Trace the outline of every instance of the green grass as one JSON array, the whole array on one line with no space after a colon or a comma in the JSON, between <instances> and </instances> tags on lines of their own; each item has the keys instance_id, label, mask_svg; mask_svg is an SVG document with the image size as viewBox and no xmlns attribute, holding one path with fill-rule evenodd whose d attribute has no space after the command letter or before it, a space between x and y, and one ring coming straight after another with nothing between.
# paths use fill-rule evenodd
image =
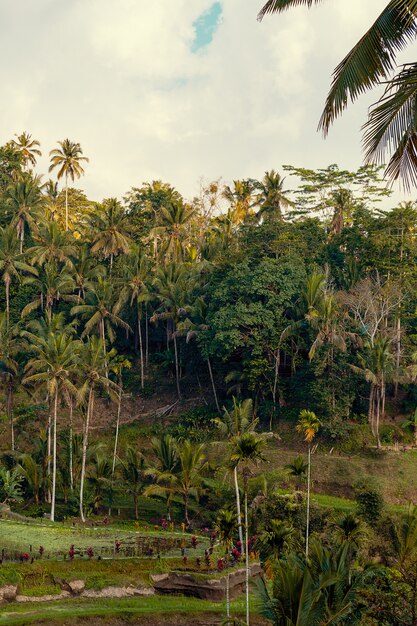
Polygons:
<instances>
[{"instance_id":1,"label":"green grass","mask_svg":"<svg viewBox=\"0 0 417 626\"><path fill-rule=\"evenodd\" d=\"M132 618L150 614L157 615L190 616L200 614L215 614L221 617L225 610L224 603L215 603L194 598L187 598L175 596L154 596L147 597L118 599L99 599L101 601L78 598L76 602L72 599L42 604L43 605L28 603L21 604L15 603L6 606L0 616L0 625L22 625L38 623L44 620L51 620L54 624L66 620L76 620L80 618L105 617L119 617ZM230 603L232 614L244 615L244 596ZM256 610L256 596L251 596L252 611Z\"/></svg>"}]
</instances>

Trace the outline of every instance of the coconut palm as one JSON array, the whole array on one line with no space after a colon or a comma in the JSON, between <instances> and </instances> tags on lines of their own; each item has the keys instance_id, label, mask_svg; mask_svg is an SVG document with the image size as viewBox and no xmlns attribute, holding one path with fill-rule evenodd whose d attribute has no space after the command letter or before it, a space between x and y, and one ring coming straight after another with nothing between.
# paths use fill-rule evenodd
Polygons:
<instances>
[{"instance_id":1,"label":"coconut palm","mask_svg":"<svg viewBox=\"0 0 417 626\"><path fill-rule=\"evenodd\" d=\"M281 221L283 219L282 212L283 209L293 206L293 202L287 197L288 191L283 188L285 178L281 177L279 173L274 170L266 172L262 180L254 185L259 190L256 199L256 203L260 206L257 215L259 219L263 220L269 218L274 218Z\"/></svg>"},{"instance_id":2,"label":"coconut palm","mask_svg":"<svg viewBox=\"0 0 417 626\"><path fill-rule=\"evenodd\" d=\"M40 494L43 484L44 478L42 471L42 467L31 454L26 453L19 456L19 468L22 475L32 491L36 503L38 506Z\"/></svg>"},{"instance_id":3,"label":"coconut palm","mask_svg":"<svg viewBox=\"0 0 417 626\"><path fill-rule=\"evenodd\" d=\"M59 302L74 303L79 302L79 297L73 293L75 286L72 276L68 269L62 268L56 261L52 260L46 262L41 269L38 276L29 276L24 279L24 283L35 286L38 293L38 295L22 309L21 314L23 319L37 309L45 310L49 321L51 320L54 308Z\"/></svg>"},{"instance_id":4,"label":"coconut palm","mask_svg":"<svg viewBox=\"0 0 417 626\"><path fill-rule=\"evenodd\" d=\"M108 340L112 343L115 338L114 327L118 327L122 328L127 332L131 331L130 326L120 317L114 312L116 299L114 284L98 275L97 281L86 294L85 303L74 306L71 310L71 315L79 316L85 320L85 325L81 337L90 336L96 329L101 339L104 351L105 359L107 360L106 354L108 350Z\"/></svg>"},{"instance_id":5,"label":"coconut palm","mask_svg":"<svg viewBox=\"0 0 417 626\"><path fill-rule=\"evenodd\" d=\"M58 167L57 177L59 181L63 176L65 179L65 201L66 223L66 231L69 226L68 209L68 177L73 181L79 178L84 174L84 170L81 164L83 162L89 162L88 158L84 156L80 144L67 139L58 142L60 147L50 151L51 163L49 168L49 172Z\"/></svg>"},{"instance_id":6,"label":"coconut palm","mask_svg":"<svg viewBox=\"0 0 417 626\"><path fill-rule=\"evenodd\" d=\"M126 258L122 268L122 276L120 279L120 294L114 311L118 313L127 302L131 308L135 307L137 329L139 342L141 375L141 387L144 388L145 376L145 361L144 343L142 329L143 305L150 301L151 297L149 290L149 285L150 269L148 260L144 253L140 251L137 247L132 247L130 255Z\"/></svg>"},{"instance_id":7,"label":"coconut palm","mask_svg":"<svg viewBox=\"0 0 417 626\"><path fill-rule=\"evenodd\" d=\"M185 204L181 198L172 198L172 201L167 201L165 205L161 206L157 217L156 224L150 233L150 237L154 239L155 253L156 256L163 256L165 262L171 262L180 263L183 259L184 246L188 233L188 228L190 221L195 213L195 209L189 205ZM158 240L163 241L162 246L157 253L157 244Z\"/></svg>"},{"instance_id":8,"label":"coconut palm","mask_svg":"<svg viewBox=\"0 0 417 626\"><path fill-rule=\"evenodd\" d=\"M151 318L151 321L166 320L167 324L167 341L172 337L174 346L176 380L178 399L182 399L180 384L180 361L178 351L177 333L176 332L178 323L182 317L186 315L191 309L190 300L190 295L192 290L196 284L196 277L189 272L183 264L170 263L166 268L159 268L154 281L154 285L158 298L161 303Z\"/></svg>"},{"instance_id":9,"label":"coconut palm","mask_svg":"<svg viewBox=\"0 0 417 626\"><path fill-rule=\"evenodd\" d=\"M88 472L87 481L94 495L93 507L95 514L99 513L103 498L106 492L110 491L111 485L110 473L111 471L111 462L109 458L105 453L98 449L91 458Z\"/></svg>"},{"instance_id":10,"label":"coconut palm","mask_svg":"<svg viewBox=\"0 0 417 626\"><path fill-rule=\"evenodd\" d=\"M136 521L139 521L138 499L144 489L146 474L145 475L146 463L143 454L131 446L128 446L125 452L124 459L120 460L121 477L123 482L123 486L126 492L132 495L133 499Z\"/></svg>"},{"instance_id":11,"label":"coconut palm","mask_svg":"<svg viewBox=\"0 0 417 626\"><path fill-rule=\"evenodd\" d=\"M234 397L232 398L233 408L229 411L225 407L222 418L217 417L213 420L220 432L230 440L234 437L239 436L243 433L253 431L258 423L258 419L254 417L253 403L251 399L247 399L239 401ZM243 544L243 535L241 514L240 496L238 478L238 470L237 465L233 465L233 471L238 522L239 538L242 546Z\"/></svg>"},{"instance_id":12,"label":"coconut palm","mask_svg":"<svg viewBox=\"0 0 417 626\"><path fill-rule=\"evenodd\" d=\"M40 177L33 177L30 173L22 175L18 180L7 187L5 197L7 209L11 214L11 224L16 230L17 236L20 242L20 253L22 253L24 244L25 232L36 233L38 228L36 220L37 213L43 205L44 199L41 192L41 184Z\"/></svg>"},{"instance_id":13,"label":"coconut palm","mask_svg":"<svg viewBox=\"0 0 417 626\"><path fill-rule=\"evenodd\" d=\"M11 141L11 145L21 154L21 160L23 167L27 168L30 164L34 167L36 165L37 157L42 155L42 153L39 149L41 143L37 140L32 138L31 133L24 132L19 135L14 135L17 139Z\"/></svg>"},{"instance_id":14,"label":"coconut palm","mask_svg":"<svg viewBox=\"0 0 417 626\"><path fill-rule=\"evenodd\" d=\"M157 472L156 477L156 483L150 486L145 490L144 495L166 495L171 494L180 496L182 500L184 508L184 520L186 527L190 527L189 512L189 506L190 498L193 497L198 500L203 491L202 484L203 480L202 473L206 466L204 451L204 445L197 445L187 440L177 444L177 457L178 461L172 471L164 473Z\"/></svg>"},{"instance_id":15,"label":"coconut palm","mask_svg":"<svg viewBox=\"0 0 417 626\"><path fill-rule=\"evenodd\" d=\"M53 467L52 471L51 520L54 521L55 517L56 484L57 472L57 432L58 408L65 392L73 396L76 396L76 389L71 379L77 369L77 362L81 346L78 340L73 339L71 331L65 330L59 333L50 334L46 339L39 337L31 347L35 354L28 362L25 367L25 376L22 383L26 384L45 387L53 406L53 420L52 459Z\"/></svg>"},{"instance_id":16,"label":"coconut palm","mask_svg":"<svg viewBox=\"0 0 417 626\"><path fill-rule=\"evenodd\" d=\"M35 245L26 252L31 257L32 263L41 266L48 262L54 261L58 264L62 264L66 267L72 269L73 264L72 259L77 253L77 248L75 242L70 238L70 234L62 230L56 222L52 221L48 221L41 224L35 238Z\"/></svg>"},{"instance_id":17,"label":"coconut palm","mask_svg":"<svg viewBox=\"0 0 417 626\"><path fill-rule=\"evenodd\" d=\"M380 423L385 415L386 385L394 379L396 372L395 361L395 357L392 352L392 342L389 337L381 336L377 336L374 340L365 342L363 353L358 355L360 366L351 365L353 371L363 377L370 385L368 416L368 420L378 448L380 447Z\"/></svg>"},{"instance_id":18,"label":"coconut palm","mask_svg":"<svg viewBox=\"0 0 417 626\"><path fill-rule=\"evenodd\" d=\"M230 461L232 468L236 468L241 471L243 479L244 491L245 525L245 549L246 571L245 589L246 591L246 624L249 626L249 561L248 538L248 485L251 472L251 468L266 460L263 454L263 449L265 444L265 440L252 431L246 431L232 438L230 445L231 450Z\"/></svg>"},{"instance_id":19,"label":"coconut palm","mask_svg":"<svg viewBox=\"0 0 417 626\"><path fill-rule=\"evenodd\" d=\"M164 434L159 439L155 438L151 441L153 454L155 458L148 469L146 470L146 474L154 477L157 482L170 482L173 476L177 473L179 465L178 451L176 443L172 435ZM164 494L167 500L167 520L171 521L171 508L173 493L168 490Z\"/></svg>"},{"instance_id":20,"label":"coconut palm","mask_svg":"<svg viewBox=\"0 0 417 626\"><path fill-rule=\"evenodd\" d=\"M128 227L127 216L124 209L119 201L115 198L111 198L103 201L97 208L90 218L89 223L91 235L91 253L100 255L105 259L110 259L110 272L111 274L113 263L113 259L120 254L128 254L130 245L130 238L128 234Z\"/></svg>"},{"instance_id":21,"label":"coconut palm","mask_svg":"<svg viewBox=\"0 0 417 626\"><path fill-rule=\"evenodd\" d=\"M20 367L17 357L22 348L22 343L20 337L20 330L18 326L10 326L7 313L1 311L0 316L0 377L4 385L6 402L6 412L10 428L10 436L11 450L15 451L14 412L14 395L21 382Z\"/></svg>"},{"instance_id":22,"label":"coconut palm","mask_svg":"<svg viewBox=\"0 0 417 626\"><path fill-rule=\"evenodd\" d=\"M249 180L235 180L232 187L226 185L222 194L223 198L230 203L230 211L231 221L236 225L243 222L254 212L253 209L255 202L254 195L255 181Z\"/></svg>"},{"instance_id":23,"label":"coconut palm","mask_svg":"<svg viewBox=\"0 0 417 626\"><path fill-rule=\"evenodd\" d=\"M309 547L309 534L310 512L310 496L311 474L311 449L313 440L321 425L320 421L313 411L306 410L301 410L299 418L296 428L297 432L303 434L304 438L308 445L308 461L307 484L307 501L306 524L306 533L305 548L306 556L308 559Z\"/></svg>"},{"instance_id":24,"label":"coconut palm","mask_svg":"<svg viewBox=\"0 0 417 626\"><path fill-rule=\"evenodd\" d=\"M84 300L87 292L93 290L99 277L104 278L106 273L104 266L98 264L95 258L91 256L89 244L83 244L78 247L76 256L73 261L72 272L73 278L78 296Z\"/></svg>"},{"instance_id":25,"label":"coconut palm","mask_svg":"<svg viewBox=\"0 0 417 626\"><path fill-rule=\"evenodd\" d=\"M7 327L9 327L10 321L10 286L14 280L21 281L21 273L32 274L37 274L37 270L24 261L26 257L20 253L19 244L15 231L11 226L0 228L0 273L5 286L6 306L6 315Z\"/></svg>"},{"instance_id":26,"label":"coconut palm","mask_svg":"<svg viewBox=\"0 0 417 626\"><path fill-rule=\"evenodd\" d=\"M111 477L113 482L115 470L118 448L119 431L121 414L123 385L123 371L131 368L131 364L129 360L121 356L115 356L112 360L112 370L117 377L117 382L119 389L117 396L117 411L115 435L112 466Z\"/></svg>"},{"instance_id":27,"label":"coconut palm","mask_svg":"<svg viewBox=\"0 0 417 626\"><path fill-rule=\"evenodd\" d=\"M372 25L334 70L332 83L320 121L319 126L326 135L330 126L346 107L349 100L354 101L364 92L381 84L385 84L385 90L379 100L371 108L365 128L364 142L367 161L386 162L385 155L390 150L391 156L385 172L392 181L401 176L406 187L416 186L417 180L417 161L415 157L415 149L417 128L416 123L417 63L402 65L397 73L396 56L410 42L414 40L417 32L417 10L414 0L390 0ZM320 2L317 0L268 0L259 13L259 19L269 13L281 12L298 5L311 6Z\"/></svg>"},{"instance_id":28,"label":"coconut palm","mask_svg":"<svg viewBox=\"0 0 417 626\"><path fill-rule=\"evenodd\" d=\"M177 325L177 334L186 334L186 343L199 336L203 332L209 330L208 319L207 321L208 311L208 307L203 297L201 296L197 298L192 306L189 317L181 321ZM216 407L219 412L221 411L218 400L216 387L213 375L211 362L209 357L207 355L206 360L215 401Z\"/></svg>"},{"instance_id":29,"label":"coconut palm","mask_svg":"<svg viewBox=\"0 0 417 626\"><path fill-rule=\"evenodd\" d=\"M81 520L85 523L84 506L84 487L86 471L86 464L89 439L90 425L94 420L96 394L99 389L105 389L112 397L116 397L119 390L118 385L107 378L107 359L110 355L105 352L103 340L92 335L83 345L80 352L79 365L79 373L82 383L77 392L77 396L78 404L84 408L84 429L83 436L79 503Z\"/></svg>"}]
</instances>

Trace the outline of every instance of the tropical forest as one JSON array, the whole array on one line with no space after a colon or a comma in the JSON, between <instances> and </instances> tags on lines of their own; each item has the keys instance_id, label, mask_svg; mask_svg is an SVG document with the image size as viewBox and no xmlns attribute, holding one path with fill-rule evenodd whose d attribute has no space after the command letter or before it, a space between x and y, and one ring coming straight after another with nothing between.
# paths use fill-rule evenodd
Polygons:
<instances>
[{"instance_id":1,"label":"tropical forest","mask_svg":"<svg viewBox=\"0 0 417 626\"><path fill-rule=\"evenodd\" d=\"M366 161L353 170L332 162L320 168L274 163L260 176L201 181L194 197L182 193L174 180L136 178L122 196L111 194L98 201L83 191L93 160L77 140L65 138L50 146L27 130L15 132L0 149L0 624L42 624L248 626L413 626L417 625L417 203L413 199L417 177L415 64L393 73L395 56L416 33L416 2L392 0L364 37L336 69L320 125L325 132L350 101L384 80L389 83L365 122ZM265 21L298 4L317 4L306 0L269 0L257 18Z\"/></svg>"}]
</instances>

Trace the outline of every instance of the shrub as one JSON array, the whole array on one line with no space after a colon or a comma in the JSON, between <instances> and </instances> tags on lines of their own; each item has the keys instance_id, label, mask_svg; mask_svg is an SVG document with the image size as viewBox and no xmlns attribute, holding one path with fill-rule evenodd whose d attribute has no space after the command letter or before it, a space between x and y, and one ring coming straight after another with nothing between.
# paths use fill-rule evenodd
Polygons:
<instances>
[{"instance_id":1,"label":"shrub","mask_svg":"<svg viewBox=\"0 0 417 626\"><path fill-rule=\"evenodd\" d=\"M384 506L384 501L379 488L372 477L368 477L357 481L353 486L355 496L355 500L357 504L358 514L369 523L372 524L378 521L382 513Z\"/></svg>"}]
</instances>

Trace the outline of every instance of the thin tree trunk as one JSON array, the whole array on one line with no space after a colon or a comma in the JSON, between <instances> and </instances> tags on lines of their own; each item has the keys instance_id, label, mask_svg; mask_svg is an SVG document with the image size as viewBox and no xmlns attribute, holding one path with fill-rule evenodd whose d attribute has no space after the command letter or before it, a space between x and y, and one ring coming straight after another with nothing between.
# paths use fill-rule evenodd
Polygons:
<instances>
[{"instance_id":1,"label":"thin tree trunk","mask_svg":"<svg viewBox=\"0 0 417 626\"><path fill-rule=\"evenodd\" d=\"M311 444L309 444L308 451L308 465L307 488L307 504L306 527L306 558L308 558L309 550L309 536L310 514L310 492L311 470Z\"/></svg>"},{"instance_id":2,"label":"thin tree trunk","mask_svg":"<svg viewBox=\"0 0 417 626\"><path fill-rule=\"evenodd\" d=\"M70 420L69 443L69 460L70 482L70 487L72 493L74 489L73 463L73 403L70 399Z\"/></svg>"},{"instance_id":3,"label":"thin tree trunk","mask_svg":"<svg viewBox=\"0 0 417 626\"><path fill-rule=\"evenodd\" d=\"M121 414L122 392L122 388L120 387L118 398L117 414L116 425L115 438L113 455L112 470L112 483L114 477L116 461L118 444L119 432L120 418Z\"/></svg>"},{"instance_id":4,"label":"thin tree trunk","mask_svg":"<svg viewBox=\"0 0 417 626\"><path fill-rule=\"evenodd\" d=\"M146 310L145 315L145 362L146 368L148 368L149 360L149 325L148 314Z\"/></svg>"},{"instance_id":5,"label":"thin tree trunk","mask_svg":"<svg viewBox=\"0 0 417 626\"><path fill-rule=\"evenodd\" d=\"M401 309L399 306L399 311L398 315L396 333L396 372L394 392L394 397L397 401L398 393L399 379L399 374L401 354Z\"/></svg>"},{"instance_id":6,"label":"thin tree trunk","mask_svg":"<svg viewBox=\"0 0 417 626\"><path fill-rule=\"evenodd\" d=\"M221 411L218 400L215 383L212 371L211 363L209 358L207 358L207 363L209 371L211 383L212 384L213 392L215 400L216 407L219 412L221 412Z\"/></svg>"},{"instance_id":7,"label":"thin tree trunk","mask_svg":"<svg viewBox=\"0 0 417 626\"><path fill-rule=\"evenodd\" d=\"M13 393L10 381L7 386L7 411L10 427L11 446L11 450L14 451L15 449L14 422L13 407Z\"/></svg>"},{"instance_id":8,"label":"thin tree trunk","mask_svg":"<svg viewBox=\"0 0 417 626\"><path fill-rule=\"evenodd\" d=\"M105 368L105 375L108 380L108 376L109 377L108 373L107 352L106 345L105 330L105 326L104 319L102 319L100 323L101 339L102 337L103 345L104 358Z\"/></svg>"},{"instance_id":9,"label":"thin tree trunk","mask_svg":"<svg viewBox=\"0 0 417 626\"><path fill-rule=\"evenodd\" d=\"M84 426L83 442L82 453L82 461L80 483L80 515L82 522L85 522L84 509L83 507L85 471L86 467L86 459L88 443L88 439L90 418L93 410L93 390L91 387L89 394L89 396L87 408L86 419Z\"/></svg>"},{"instance_id":10,"label":"thin tree trunk","mask_svg":"<svg viewBox=\"0 0 417 626\"><path fill-rule=\"evenodd\" d=\"M240 497L238 479L237 466L234 469L234 479L236 498L236 505L238 525L239 536L239 540L243 550L243 541L242 520L241 516Z\"/></svg>"},{"instance_id":11,"label":"thin tree trunk","mask_svg":"<svg viewBox=\"0 0 417 626\"><path fill-rule=\"evenodd\" d=\"M138 302L138 308L137 312L138 316L138 332L140 352L141 375L141 387L143 390L144 386L144 370L145 366L144 359L143 340L142 335L141 323L140 306Z\"/></svg>"},{"instance_id":12,"label":"thin tree trunk","mask_svg":"<svg viewBox=\"0 0 417 626\"><path fill-rule=\"evenodd\" d=\"M180 387L179 372L178 354L176 337L175 332L173 332L174 346L175 360L176 380L177 391L178 395L178 399L180 400L182 399Z\"/></svg>"},{"instance_id":13,"label":"thin tree trunk","mask_svg":"<svg viewBox=\"0 0 417 626\"><path fill-rule=\"evenodd\" d=\"M376 392L376 412L375 427L376 445L379 450L380 447L379 426L380 422L381 400L381 391L380 387L377 387Z\"/></svg>"},{"instance_id":14,"label":"thin tree trunk","mask_svg":"<svg viewBox=\"0 0 417 626\"><path fill-rule=\"evenodd\" d=\"M47 502L51 504L51 491L50 487L51 465L51 452L52 444L51 440L52 420L51 413L50 400L48 396L49 413L48 411L48 441L47 445L48 449L47 474L48 478L48 483Z\"/></svg>"},{"instance_id":15,"label":"thin tree trunk","mask_svg":"<svg viewBox=\"0 0 417 626\"><path fill-rule=\"evenodd\" d=\"M230 618L230 597L229 588L230 586L229 573L227 573L226 578L226 614L227 618Z\"/></svg>"},{"instance_id":16,"label":"thin tree trunk","mask_svg":"<svg viewBox=\"0 0 417 626\"><path fill-rule=\"evenodd\" d=\"M20 254L24 253L23 252L24 233L24 223L22 229L21 227L20 236Z\"/></svg>"},{"instance_id":17,"label":"thin tree trunk","mask_svg":"<svg viewBox=\"0 0 417 626\"><path fill-rule=\"evenodd\" d=\"M5 281L5 285L6 305L6 327L7 333L9 332L10 320L10 280L8 279L6 280Z\"/></svg>"},{"instance_id":18,"label":"thin tree trunk","mask_svg":"<svg viewBox=\"0 0 417 626\"><path fill-rule=\"evenodd\" d=\"M371 383L369 399L368 416L368 421L371 427L372 434L375 436L374 415L374 404L375 388L375 384Z\"/></svg>"},{"instance_id":19,"label":"thin tree trunk","mask_svg":"<svg viewBox=\"0 0 417 626\"><path fill-rule=\"evenodd\" d=\"M138 496L135 492L134 496L134 500L135 516L135 520L137 521L139 520L138 507Z\"/></svg>"},{"instance_id":20,"label":"thin tree trunk","mask_svg":"<svg viewBox=\"0 0 417 626\"><path fill-rule=\"evenodd\" d=\"M68 205L68 174L66 171L65 176L65 202L66 222L66 230L67 232L69 228L69 224Z\"/></svg>"},{"instance_id":21,"label":"thin tree trunk","mask_svg":"<svg viewBox=\"0 0 417 626\"><path fill-rule=\"evenodd\" d=\"M184 512L186 528L188 528L190 524L189 520L188 511L188 497L186 494L183 499L184 501Z\"/></svg>"},{"instance_id":22,"label":"thin tree trunk","mask_svg":"<svg viewBox=\"0 0 417 626\"><path fill-rule=\"evenodd\" d=\"M56 485L57 455L57 421L58 399L58 388L55 393L54 406L53 431L53 458L52 481L52 489L51 512L50 517L51 521L54 521L55 515Z\"/></svg>"},{"instance_id":23,"label":"thin tree trunk","mask_svg":"<svg viewBox=\"0 0 417 626\"><path fill-rule=\"evenodd\" d=\"M248 487L246 484L245 489L245 552L246 564L245 581L246 603L246 626L249 626L249 560L248 537Z\"/></svg>"}]
</instances>

